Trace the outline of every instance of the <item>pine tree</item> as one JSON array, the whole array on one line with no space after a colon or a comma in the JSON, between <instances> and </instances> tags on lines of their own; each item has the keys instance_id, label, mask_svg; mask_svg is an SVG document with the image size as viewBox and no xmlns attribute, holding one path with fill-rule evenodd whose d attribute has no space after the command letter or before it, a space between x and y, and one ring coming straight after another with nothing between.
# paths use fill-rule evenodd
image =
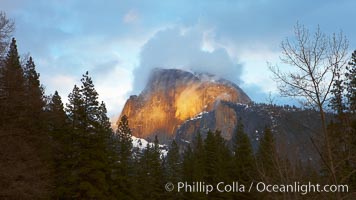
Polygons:
<instances>
[{"instance_id":1,"label":"pine tree","mask_svg":"<svg viewBox=\"0 0 356 200\"><path fill-rule=\"evenodd\" d=\"M117 146L118 144L117 140L117 136L112 129L110 121L107 115L107 110L104 102L101 102L98 108L98 132L101 133L97 135L99 136L102 142L102 146L105 158L106 163L105 170L107 182L109 185L109 196L113 197L113 198L117 197L115 189L115 180L114 175L115 167L118 161L119 161L119 157L116 150L117 150ZM133 167L131 162L129 167ZM129 182L128 186L130 186L131 182ZM133 169L130 170L133 171Z\"/></svg>"},{"instance_id":2,"label":"pine tree","mask_svg":"<svg viewBox=\"0 0 356 200\"><path fill-rule=\"evenodd\" d=\"M332 90L330 91L332 95L329 106L334 110L335 110L340 121L341 120L342 120L344 114L345 108L345 106L343 98L344 88L343 81L341 78L341 72L339 71L338 70L335 74L336 77L334 81Z\"/></svg>"},{"instance_id":3,"label":"pine tree","mask_svg":"<svg viewBox=\"0 0 356 200\"><path fill-rule=\"evenodd\" d=\"M167 181L165 182L171 182L176 185L178 182L182 180L182 174L181 169L182 171L182 165L180 156L179 151L179 147L176 142L177 141L173 140L169 148L165 162L166 179ZM182 195L175 190L168 194L167 199L181 199Z\"/></svg>"},{"instance_id":4,"label":"pine tree","mask_svg":"<svg viewBox=\"0 0 356 200\"><path fill-rule=\"evenodd\" d=\"M354 114L356 113L356 49L352 54L351 60L348 64L347 69L347 73L345 74L346 78L346 82L345 82L347 93L347 97L349 109L350 112Z\"/></svg>"},{"instance_id":5,"label":"pine tree","mask_svg":"<svg viewBox=\"0 0 356 200\"><path fill-rule=\"evenodd\" d=\"M173 140L170 146L166 159L166 163L167 179L168 180L173 183L176 183L181 180L181 161L179 151L179 147L175 141L176 140Z\"/></svg>"},{"instance_id":6,"label":"pine tree","mask_svg":"<svg viewBox=\"0 0 356 200\"><path fill-rule=\"evenodd\" d=\"M74 198L95 199L104 199L110 197L109 191L110 175L110 155L108 147L109 136L107 128L99 126L103 124L107 127L108 122L103 123L102 119L107 119L106 115L104 107L99 107L98 94L95 89L92 80L86 72L81 80L82 84L80 90L76 85L69 97L69 102L67 106L68 117L72 127L73 148L75 153L73 157L74 161L73 172L76 175L72 178L78 182L74 187Z\"/></svg>"},{"instance_id":7,"label":"pine tree","mask_svg":"<svg viewBox=\"0 0 356 200\"><path fill-rule=\"evenodd\" d=\"M81 80L82 84L80 91L82 95L83 99L84 112L82 113L84 114L83 119L83 125L86 129L86 130L90 132L94 130L97 125L98 119L98 108L99 104L98 99L98 94L95 89L92 80L89 76L87 71L83 76Z\"/></svg>"},{"instance_id":8,"label":"pine tree","mask_svg":"<svg viewBox=\"0 0 356 200\"><path fill-rule=\"evenodd\" d=\"M82 123L81 122L83 117L82 117L84 110L83 105L83 101L82 96L78 87L75 85L71 93L69 94L68 99L69 103L66 104L66 111L71 125L73 129L78 131L82 129L83 129Z\"/></svg>"},{"instance_id":9,"label":"pine tree","mask_svg":"<svg viewBox=\"0 0 356 200\"><path fill-rule=\"evenodd\" d=\"M122 116L118 125L116 133L117 145L116 149L117 163L115 166L115 168L117 171L114 182L116 189L119 194L123 199L128 198L132 198L133 195L132 190L132 186L133 182L132 181L133 173L132 168L133 170L133 164L132 155L133 157L132 135L131 130L129 127L128 119L126 115Z\"/></svg>"},{"instance_id":10,"label":"pine tree","mask_svg":"<svg viewBox=\"0 0 356 200\"><path fill-rule=\"evenodd\" d=\"M183 167L182 171L183 175L182 176L182 180L189 182L187 183L200 182L204 182L205 172L205 155L204 143L201 135L199 131L193 139L192 145L192 149L190 145L189 145L183 156L183 162L182 167ZM183 193L184 199L206 199L206 195L203 193Z\"/></svg>"},{"instance_id":11,"label":"pine tree","mask_svg":"<svg viewBox=\"0 0 356 200\"><path fill-rule=\"evenodd\" d=\"M166 172L166 182L171 182L175 185L180 181L182 180L182 164L179 151L179 147L175 141L176 140L173 140L170 146L168 153L167 153L165 166ZM177 190L173 190L172 192L168 193L167 198L168 199L180 199L182 198L182 194L177 192Z\"/></svg>"},{"instance_id":12,"label":"pine tree","mask_svg":"<svg viewBox=\"0 0 356 200\"><path fill-rule=\"evenodd\" d=\"M32 57L30 57L27 62L24 69L24 74L26 81L25 86L26 84L26 92L27 104L29 115L30 118L34 121L43 121L40 119L44 106L45 106L44 97L43 98L44 93L42 85L40 83L39 77L40 77L39 73L37 73ZM34 127L36 124L32 123Z\"/></svg>"},{"instance_id":13,"label":"pine tree","mask_svg":"<svg viewBox=\"0 0 356 200\"><path fill-rule=\"evenodd\" d=\"M139 163L140 167L138 173L139 174L138 189L140 191L140 195L137 199L162 199L164 192L164 187L163 170L161 162L159 145L157 136L156 135L153 146L147 144Z\"/></svg>"},{"instance_id":14,"label":"pine tree","mask_svg":"<svg viewBox=\"0 0 356 200\"><path fill-rule=\"evenodd\" d=\"M192 149L190 145L189 144L187 148L184 152L183 156L182 171L182 180L184 180L188 182L193 182L194 180L194 162L193 153Z\"/></svg>"},{"instance_id":15,"label":"pine tree","mask_svg":"<svg viewBox=\"0 0 356 200\"><path fill-rule=\"evenodd\" d=\"M80 91L82 97L83 107L83 111L80 116L82 126L84 133L80 136L82 149L80 159L79 158L80 164L79 175L81 180L79 184L79 197L84 198L107 198L109 187L107 177L108 173L108 162L106 144L106 135L99 126L99 115L98 111L99 109L98 94L95 89L92 80L86 71L81 80L82 84Z\"/></svg>"},{"instance_id":16,"label":"pine tree","mask_svg":"<svg viewBox=\"0 0 356 200\"><path fill-rule=\"evenodd\" d=\"M71 131L67 122L67 118L61 98L56 90L47 107L46 114L48 129L49 133L52 138L52 142L54 165L54 182L55 190L52 198L59 199L66 199L70 198L74 195L73 188L74 184L77 184L72 180L75 180L72 173L72 168L74 164L73 154L73 150L74 145L72 136Z\"/></svg>"},{"instance_id":17,"label":"pine tree","mask_svg":"<svg viewBox=\"0 0 356 200\"><path fill-rule=\"evenodd\" d=\"M119 155L120 161L121 163L126 165L128 164L132 154L132 133L130 128L129 127L128 119L126 115L125 115L123 116L122 116L120 121L118 125L116 133L119 141Z\"/></svg>"},{"instance_id":18,"label":"pine tree","mask_svg":"<svg viewBox=\"0 0 356 200\"><path fill-rule=\"evenodd\" d=\"M50 119L49 128L50 130L63 129L61 128L65 126L67 120L67 116L64 110L64 108L61 97L57 91L56 90L50 101L48 107L48 112L50 112L50 116L48 118Z\"/></svg>"},{"instance_id":19,"label":"pine tree","mask_svg":"<svg viewBox=\"0 0 356 200\"><path fill-rule=\"evenodd\" d=\"M207 136L205 140L204 146L205 152L205 157L204 155L205 161L204 165L205 167L205 172L204 181L210 184L215 185L219 182L223 181L226 182L230 181L230 175L227 169L229 168L231 162L231 158L230 151L228 148L224 139L221 135L220 131L211 132L213 131L208 131ZM231 194L227 193L220 193L214 190L209 196L213 198L229 198Z\"/></svg>"},{"instance_id":20,"label":"pine tree","mask_svg":"<svg viewBox=\"0 0 356 200\"><path fill-rule=\"evenodd\" d=\"M138 179L134 182L137 186L139 195L138 194L138 199L154 199L151 195L153 189L152 182L151 164L150 159L152 152L152 148L151 146L148 142L143 152L142 156L139 158L139 162L136 164L141 167L137 167L137 172L135 172L139 175L136 177Z\"/></svg>"},{"instance_id":21,"label":"pine tree","mask_svg":"<svg viewBox=\"0 0 356 200\"><path fill-rule=\"evenodd\" d=\"M237 129L235 137L233 139L233 151L234 155L232 165L232 173L234 176L234 180L238 180L238 182L246 186L257 179L257 171L255 158L253 152L251 143L249 138L245 132L244 127L240 119L237 125ZM256 195L252 192L239 192L232 194L236 199L256 199Z\"/></svg>"},{"instance_id":22,"label":"pine tree","mask_svg":"<svg viewBox=\"0 0 356 200\"><path fill-rule=\"evenodd\" d=\"M99 106L98 109L98 120L99 124L98 125L104 132L108 132L109 136L112 132L110 120L107 115L107 111L105 103L102 101Z\"/></svg>"},{"instance_id":23,"label":"pine tree","mask_svg":"<svg viewBox=\"0 0 356 200\"><path fill-rule=\"evenodd\" d=\"M17 49L16 40L13 38L11 43L7 54L4 61L3 67L0 68L0 92L0 112L2 113L0 117L0 123L1 127L10 126L14 126L18 127L23 125L25 126L26 119L25 118L26 108L25 87L25 83L23 71L22 67L20 63L19 56Z\"/></svg>"},{"instance_id":24,"label":"pine tree","mask_svg":"<svg viewBox=\"0 0 356 200\"><path fill-rule=\"evenodd\" d=\"M70 129L67 134L70 134L68 144L70 145L72 153L68 156L66 165L71 172L68 178L68 183L64 183L59 189L59 193L60 197L66 199L75 198L79 198L79 184L81 183L80 170L82 157L84 154L85 147L83 146L84 140L84 133L82 123L82 118L84 110L83 107L83 100L79 88L76 84L72 91L69 95L65 110L67 114Z\"/></svg>"},{"instance_id":25,"label":"pine tree","mask_svg":"<svg viewBox=\"0 0 356 200\"><path fill-rule=\"evenodd\" d=\"M159 145L159 141L157 136L156 134L155 138L150 161L153 163L151 163L152 175L152 183L153 187L152 196L154 199L158 199L161 198L162 194L164 193L164 189L163 185L164 185L162 160L161 159L161 151Z\"/></svg>"},{"instance_id":26,"label":"pine tree","mask_svg":"<svg viewBox=\"0 0 356 200\"><path fill-rule=\"evenodd\" d=\"M130 192L133 194L132 199L138 199L143 198L143 196L145 189L146 189L144 184L147 182L147 173L145 173L145 169L144 167L148 165L144 165L143 158L146 151L138 148L133 148L132 157L132 177L131 184L135 187L132 187Z\"/></svg>"},{"instance_id":27,"label":"pine tree","mask_svg":"<svg viewBox=\"0 0 356 200\"><path fill-rule=\"evenodd\" d=\"M337 122L331 121L328 125L328 130L331 140L330 144L334 160L338 163L335 167L335 171L337 179L340 184L356 185L356 174L354 171L355 166L351 163L355 163L356 157L350 155L356 155L356 140L355 127L353 127L353 123L355 123L356 93L356 51L354 51L346 69L345 80L337 79L334 84L333 96L331 100L332 105L337 105L332 107L336 112ZM335 93L335 85L339 85ZM346 101L337 100L344 98ZM345 109L341 113L340 109ZM345 88L346 93L343 92Z\"/></svg>"},{"instance_id":28,"label":"pine tree","mask_svg":"<svg viewBox=\"0 0 356 200\"><path fill-rule=\"evenodd\" d=\"M205 146L204 144L205 152L205 156L204 154L205 160L205 179L209 184L213 184L214 185L219 181L216 173L219 169L218 162L218 155L219 157L217 150L217 144L215 139L214 134L212 131L208 131L207 136L205 140Z\"/></svg>"},{"instance_id":29,"label":"pine tree","mask_svg":"<svg viewBox=\"0 0 356 200\"><path fill-rule=\"evenodd\" d=\"M342 171L344 175L343 179L350 187L355 188L356 186L356 174L355 170L356 162L356 49L352 54L351 60L346 67L347 71L345 75L346 78L345 83L346 90L347 108L347 123L344 123L342 129L338 129L334 131L340 132L344 137L344 144L346 144L344 148L342 148L345 156L346 154L346 159L344 159L344 163L345 167Z\"/></svg>"},{"instance_id":30,"label":"pine tree","mask_svg":"<svg viewBox=\"0 0 356 200\"><path fill-rule=\"evenodd\" d=\"M254 180L256 180L256 170L255 161L250 140L244 130L243 123L242 125L239 121L237 128L234 145L234 157L233 161L234 161L235 176L234 178L240 182L244 184L247 184Z\"/></svg>"},{"instance_id":31,"label":"pine tree","mask_svg":"<svg viewBox=\"0 0 356 200\"><path fill-rule=\"evenodd\" d=\"M218 175L219 178L217 179L221 180L228 181L231 179L231 175L229 171L224 169L229 169L231 166L232 156L230 148L227 145L227 144L226 140L222 137L221 132L217 130L218 131L215 131L214 135L216 143L217 146L216 146L218 158L219 167L221 170Z\"/></svg>"},{"instance_id":32,"label":"pine tree","mask_svg":"<svg viewBox=\"0 0 356 200\"><path fill-rule=\"evenodd\" d=\"M199 131L196 135L196 136L193 141L193 149L192 147L193 154L192 156L194 161L193 166L194 168L192 169L193 171L194 176L192 178L193 180L198 181L202 181L204 180L205 172L205 154L204 143L200 132Z\"/></svg>"},{"instance_id":33,"label":"pine tree","mask_svg":"<svg viewBox=\"0 0 356 200\"><path fill-rule=\"evenodd\" d=\"M273 179L276 173L275 171L275 167L274 163L276 155L275 143L274 140L271 129L267 127L266 127L264 131L264 136L261 138L259 146L256 157L257 158L258 168L262 180L274 181L273 180Z\"/></svg>"},{"instance_id":34,"label":"pine tree","mask_svg":"<svg viewBox=\"0 0 356 200\"><path fill-rule=\"evenodd\" d=\"M67 161L68 165L68 169L72 171L68 179L68 184L63 185L63 191L60 191L62 198L71 198L78 197L79 185L81 180L79 174L81 157L83 154L84 147L83 147L82 143L84 143L83 138L84 133L82 123L82 116L84 111L83 106L83 100L79 88L75 84L72 91L68 97L68 102L66 105L65 111L66 111L70 128L68 132L70 135L68 144L70 145L72 152Z\"/></svg>"}]
</instances>

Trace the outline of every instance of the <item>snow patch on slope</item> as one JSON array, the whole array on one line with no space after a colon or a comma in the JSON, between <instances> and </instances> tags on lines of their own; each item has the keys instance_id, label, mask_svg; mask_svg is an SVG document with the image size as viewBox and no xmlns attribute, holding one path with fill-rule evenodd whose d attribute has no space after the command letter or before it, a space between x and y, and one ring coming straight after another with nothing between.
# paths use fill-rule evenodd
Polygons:
<instances>
[{"instance_id":1,"label":"snow patch on slope","mask_svg":"<svg viewBox=\"0 0 356 200\"><path fill-rule=\"evenodd\" d=\"M155 146L154 145L154 143L149 142L146 140L142 138L137 138L139 137L131 136L132 140L133 148L139 149L140 151L144 151L148 144L151 147ZM166 145L162 145L160 144L159 146L161 157L162 158L166 157L168 152L168 146Z\"/></svg>"},{"instance_id":2,"label":"snow patch on slope","mask_svg":"<svg viewBox=\"0 0 356 200\"><path fill-rule=\"evenodd\" d=\"M204 116L202 115L209 113L205 111L204 111L202 112L201 112L195 116L187 120L188 121L193 121L199 119L200 119Z\"/></svg>"}]
</instances>

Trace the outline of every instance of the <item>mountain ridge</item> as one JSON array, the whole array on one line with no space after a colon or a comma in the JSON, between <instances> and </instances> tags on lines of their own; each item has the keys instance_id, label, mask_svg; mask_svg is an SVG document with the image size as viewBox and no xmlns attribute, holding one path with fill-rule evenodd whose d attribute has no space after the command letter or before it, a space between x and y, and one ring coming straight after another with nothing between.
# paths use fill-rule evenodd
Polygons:
<instances>
[{"instance_id":1,"label":"mountain ridge","mask_svg":"<svg viewBox=\"0 0 356 200\"><path fill-rule=\"evenodd\" d=\"M206 73L194 73L176 69L157 69L153 70L145 88L139 95L132 95L127 101L121 114L128 116L134 136L146 139L158 135L160 140L165 143L173 138L180 125L186 121L202 112L208 112L214 110L222 100L227 101L246 104L250 103L251 99L247 96L245 92L235 84L225 79Z\"/></svg>"}]
</instances>

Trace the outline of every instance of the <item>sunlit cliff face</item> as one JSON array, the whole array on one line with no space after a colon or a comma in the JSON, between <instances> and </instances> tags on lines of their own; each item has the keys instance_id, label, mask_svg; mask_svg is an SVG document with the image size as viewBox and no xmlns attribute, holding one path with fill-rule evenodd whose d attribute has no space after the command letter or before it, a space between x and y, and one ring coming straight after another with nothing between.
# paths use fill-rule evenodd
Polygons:
<instances>
[{"instance_id":1,"label":"sunlit cliff face","mask_svg":"<svg viewBox=\"0 0 356 200\"><path fill-rule=\"evenodd\" d=\"M152 137L157 134L163 134L169 138L175 133L179 125L205 111L207 112L211 111L215 108L219 101L223 100L233 102L237 102L241 101L241 94L236 88L230 85L213 81L202 81L188 72L175 71L170 74L157 75L155 79L150 82L147 90L138 96L132 96L126 103L121 115L127 115L129 120L130 127L134 136L145 138ZM249 101L247 96L242 99ZM177 75L173 73L181 73Z\"/></svg>"},{"instance_id":2,"label":"sunlit cliff face","mask_svg":"<svg viewBox=\"0 0 356 200\"><path fill-rule=\"evenodd\" d=\"M193 86L182 91L175 100L175 106L176 110L175 115L176 118L183 121L188 119L196 115L200 112L202 111L203 107L202 100L201 102L202 95L200 91L198 91L197 87L198 86L194 85Z\"/></svg>"},{"instance_id":3,"label":"sunlit cliff face","mask_svg":"<svg viewBox=\"0 0 356 200\"><path fill-rule=\"evenodd\" d=\"M178 96L175 100L175 106L176 108L175 117L180 120L184 121L193 117L197 115L203 111L210 111L213 107L216 102L221 100L230 101L237 101L237 95L233 88L225 86L221 84L203 83L198 83L200 84L195 84L183 90Z\"/></svg>"}]
</instances>

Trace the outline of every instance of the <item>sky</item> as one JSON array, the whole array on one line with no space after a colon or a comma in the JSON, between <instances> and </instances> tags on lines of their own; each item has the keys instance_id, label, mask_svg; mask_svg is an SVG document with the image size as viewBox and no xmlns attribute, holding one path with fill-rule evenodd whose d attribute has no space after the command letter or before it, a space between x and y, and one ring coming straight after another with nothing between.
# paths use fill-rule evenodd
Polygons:
<instances>
[{"instance_id":1,"label":"sky","mask_svg":"<svg viewBox=\"0 0 356 200\"><path fill-rule=\"evenodd\" d=\"M319 25L321 31L327 34L342 31L349 41L350 52L356 48L356 28L355 24L356 14L356 1L352 0L301 0L297 1L287 0L176 0L107 0L103 1L95 0L0 0L0 11L6 12L7 16L15 21L16 29L14 33L18 43L18 48L21 55L30 54L34 60L47 94L51 94L57 89L65 103L74 85L79 83L82 74L88 71L102 100L106 103L109 115L114 120L120 113L128 97L133 94L138 94L143 88L152 68L176 68L199 72L206 72L218 75L236 83L256 102L267 102L270 93L274 97L277 104L292 103L290 99L280 98L267 63L279 64L281 53L280 42L293 36L293 28L297 22L304 25L313 32Z\"/></svg>"}]
</instances>

